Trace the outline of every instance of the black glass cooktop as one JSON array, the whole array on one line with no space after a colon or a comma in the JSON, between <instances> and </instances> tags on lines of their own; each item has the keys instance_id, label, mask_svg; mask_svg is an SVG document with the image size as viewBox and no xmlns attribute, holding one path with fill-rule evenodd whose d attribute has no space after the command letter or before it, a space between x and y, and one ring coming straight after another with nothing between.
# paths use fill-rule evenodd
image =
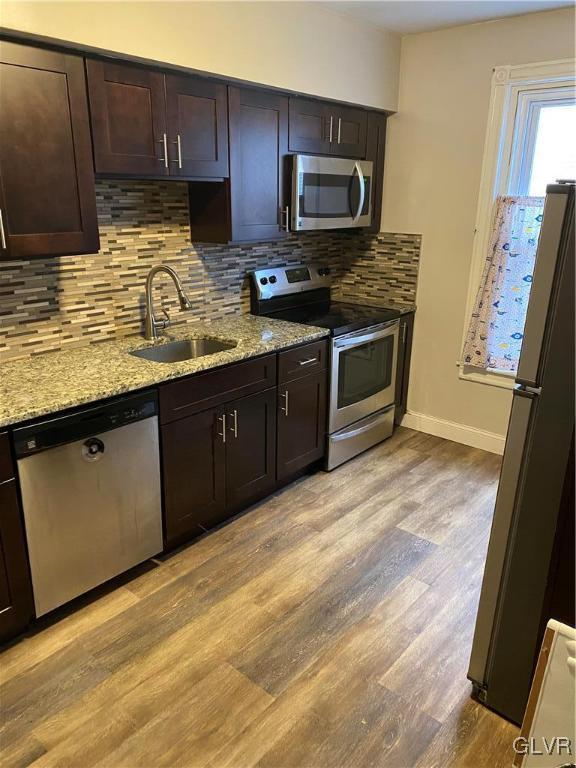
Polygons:
<instances>
[{"instance_id":1,"label":"black glass cooktop","mask_svg":"<svg viewBox=\"0 0 576 768\"><path fill-rule=\"evenodd\" d=\"M271 317L297 323L316 326L329 329L333 336L341 335L399 318L401 314L400 310L381 307L340 302L327 302L302 305L280 310L270 314Z\"/></svg>"}]
</instances>

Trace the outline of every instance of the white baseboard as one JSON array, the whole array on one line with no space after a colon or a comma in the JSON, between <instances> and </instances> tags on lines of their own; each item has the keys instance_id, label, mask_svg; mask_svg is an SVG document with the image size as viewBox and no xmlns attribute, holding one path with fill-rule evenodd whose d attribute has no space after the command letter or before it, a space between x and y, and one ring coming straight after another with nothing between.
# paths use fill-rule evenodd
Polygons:
<instances>
[{"instance_id":1,"label":"white baseboard","mask_svg":"<svg viewBox=\"0 0 576 768\"><path fill-rule=\"evenodd\" d=\"M408 411L403 417L402 426L436 436L501 455L504 453L505 436L457 423L418 413Z\"/></svg>"}]
</instances>

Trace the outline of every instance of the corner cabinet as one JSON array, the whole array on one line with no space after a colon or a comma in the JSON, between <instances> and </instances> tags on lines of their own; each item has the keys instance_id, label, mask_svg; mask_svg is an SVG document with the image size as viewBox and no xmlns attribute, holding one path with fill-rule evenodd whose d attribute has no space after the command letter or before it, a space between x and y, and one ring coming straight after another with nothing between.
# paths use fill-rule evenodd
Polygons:
<instances>
[{"instance_id":1,"label":"corner cabinet","mask_svg":"<svg viewBox=\"0 0 576 768\"><path fill-rule=\"evenodd\" d=\"M29 571L23 525L7 433L0 433L0 642L4 642L21 633L26 627L33 617L33 605L31 581Z\"/></svg>"},{"instance_id":2,"label":"corner cabinet","mask_svg":"<svg viewBox=\"0 0 576 768\"><path fill-rule=\"evenodd\" d=\"M0 47L0 259L24 259L28 257L91 253L98 252L99 243L91 143L83 59L72 55L1 41Z\"/></svg>"},{"instance_id":3,"label":"corner cabinet","mask_svg":"<svg viewBox=\"0 0 576 768\"><path fill-rule=\"evenodd\" d=\"M106 61L88 59L86 63L94 150L95 172L103 176L134 177L225 178L228 174L228 143L226 85L194 76L166 74L152 69Z\"/></svg>"}]
</instances>

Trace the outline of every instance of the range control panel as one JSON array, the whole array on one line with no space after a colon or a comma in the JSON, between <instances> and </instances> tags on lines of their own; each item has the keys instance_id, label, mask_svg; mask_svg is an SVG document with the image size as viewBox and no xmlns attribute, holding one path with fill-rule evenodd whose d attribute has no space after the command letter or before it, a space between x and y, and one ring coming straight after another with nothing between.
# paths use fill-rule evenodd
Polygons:
<instances>
[{"instance_id":1,"label":"range control panel","mask_svg":"<svg viewBox=\"0 0 576 768\"><path fill-rule=\"evenodd\" d=\"M331 268L326 266L315 267L310 265L297 265L258 270L249 273L253 288L256 293L258 300L264 300L282 296L291 295L320 288L329 288L331 283Z\"/></svg>"}]
</instances>

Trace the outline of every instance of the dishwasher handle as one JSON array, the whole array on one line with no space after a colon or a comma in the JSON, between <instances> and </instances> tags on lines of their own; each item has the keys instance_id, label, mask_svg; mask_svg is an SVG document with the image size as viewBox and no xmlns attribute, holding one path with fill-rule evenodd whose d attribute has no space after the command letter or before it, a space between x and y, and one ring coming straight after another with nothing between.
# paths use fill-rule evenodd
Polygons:
<instances>
[{"instance_id":1,"label":"dishwasher handle","mask_svg":"<svg viewBox=\"0 0 576 768\"><path fill-rule=\"evenodd\" d=\"M135 395L120 398L105 404L79 410L69 414L14 429L13 433L15 452L18 459L33 455L45 450L80 440L85 440L122 426L156 416L158 412L158 402L155 390Z\"/></svg>"}]
</instances>

